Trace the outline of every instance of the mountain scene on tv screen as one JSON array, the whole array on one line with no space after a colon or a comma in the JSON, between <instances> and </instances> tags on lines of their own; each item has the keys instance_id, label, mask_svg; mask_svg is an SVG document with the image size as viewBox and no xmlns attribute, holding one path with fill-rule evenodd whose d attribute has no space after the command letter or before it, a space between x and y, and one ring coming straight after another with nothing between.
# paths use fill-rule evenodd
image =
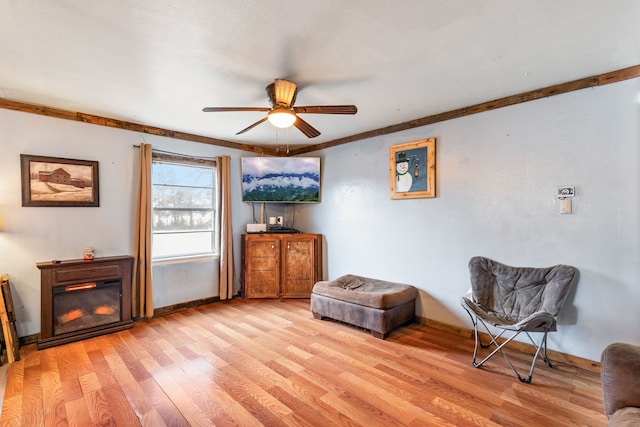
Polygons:
<instances>
[{"instance_id":1,"label":"mountain scene on tv screen","mask_svg":"<svg viewBox=\"0 0 640 427\"><path fill-rule=\"evenodd\" d=\"M302 173L288 173L266 174L262 176L243 175L243 201L249 202L319 202L319 175L311 172L306 172Z\"/></svg>"}]
</instances>

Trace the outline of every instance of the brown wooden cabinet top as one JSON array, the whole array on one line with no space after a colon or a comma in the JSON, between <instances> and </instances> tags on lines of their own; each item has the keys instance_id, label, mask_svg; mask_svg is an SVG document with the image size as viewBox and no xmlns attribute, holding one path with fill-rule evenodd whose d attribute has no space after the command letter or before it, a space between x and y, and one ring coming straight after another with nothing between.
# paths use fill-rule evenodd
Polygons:
<instances>
[{"instance_id":1,"label":"brown wooden cabinet top","mask_svg":"<svg viewBox=\"0 0 640 427\"><path fill-rule=\"evenodd\" d=\"M320 234L312 233L302 233L304 232L296 233L288 233L266 232L259 233L248 233L242 234L242 238L249 238L254 237L258 238L263 237L261 238L275 237L279 238L284 237L293 237L316 236L320 236Z\"/></svg>"},{"instance_id":2,"label":"brown wooden cabinet top","mask_svg":"<svg viewBox=\"0 0 640 427\"><path fill-rule=\"evenodd\" d=\"M40 262L36 264L37 268L41 269L54 268L58 268L64 266L73 266L83 264L89 265L124 261L129 260L133 260L133 256L126 255L124 256L97 257L93 260L76 259L70 260L55 260L44 262Z\"/></svg>"}]
</instances>

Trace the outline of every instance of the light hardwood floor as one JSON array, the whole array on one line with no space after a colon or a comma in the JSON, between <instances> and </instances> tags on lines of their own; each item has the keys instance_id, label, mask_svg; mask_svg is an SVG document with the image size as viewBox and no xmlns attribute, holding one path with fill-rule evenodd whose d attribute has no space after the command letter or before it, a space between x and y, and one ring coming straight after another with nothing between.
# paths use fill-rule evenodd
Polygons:
<instances>
[{"instance_id":1,"label":"light hardwood floor","mask_svg":"<svg viewBox=\"0 0 640 427\"><path fill-rule=\"evenodd\" d=\"M418 324L397 329L384 341L373 338L368 332L336 322L312 319L308 300L234 300L197 307L136 324L133 329L39 351L31 345L21 349L21 360L10 365L0 424L4 426L166 426L385 426L420 426L443 425L466 426L606 426L603 412L599 374L556 362L552 369L539 362L531 384L519 383L501 357L495 358L479 370L469 364L474 340ZM513 352L518 365L525 366L526 359Z\"/></svg>"}]
</instances>

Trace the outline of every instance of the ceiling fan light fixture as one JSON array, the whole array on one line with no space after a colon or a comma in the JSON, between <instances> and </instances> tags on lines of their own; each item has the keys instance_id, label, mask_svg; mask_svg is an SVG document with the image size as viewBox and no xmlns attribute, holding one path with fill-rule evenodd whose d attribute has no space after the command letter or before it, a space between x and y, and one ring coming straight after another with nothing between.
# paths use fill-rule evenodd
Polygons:
<instances>
[{"instance_id":1,"label":"ceiling fan light fixture","mask_svg":"<svg viewBox=\"0 0 640 427\"><path fill-rule=\"evenodd\" d=\"M299 114L305 113L314 114L343 114L352 115L357 113L357 107L354 105L328 105L294 106L298 89L296 83L283 79L275 79L274 83L267 85L265 89L268 100L271 107L207 107L203 108L203 112L253 111L268 113L259 120L247 127L236 133L236 135L240 135L267 121L277 128L287 128L294 126L308 138L314 138L322 134L310 124L305 121Z\"/></svg>"},{"instance_id":2,"label":"ceiling fan light fixture","mask_svg":"<svg viewBox=\"0 0 640 427\"><path fill-rule=\"evenodd\" d=\"M279 108L273 110L268 113L268 119L270 123L279 128L287 128L293 125L296 120L296 116L292 110L285 108Z\"/></svg>"}]
</instances>

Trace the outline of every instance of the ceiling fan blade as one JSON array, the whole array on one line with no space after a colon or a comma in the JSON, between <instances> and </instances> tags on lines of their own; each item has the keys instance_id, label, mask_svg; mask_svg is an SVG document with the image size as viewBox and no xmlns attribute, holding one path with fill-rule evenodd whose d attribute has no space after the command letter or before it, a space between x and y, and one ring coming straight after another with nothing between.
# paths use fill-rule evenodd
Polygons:
<instances>
[{"instance_id":1,"label":"ceiling fan blade","mask_svg":"<svg viewBox=\"0 0 640 427\"><path fill-rule=\"evenodd\" d=\"M297 116L296 120L293 125L297 128L309 138L313 138L319 136L321 133L307 122L298 116Z\"/></svg>"},{"instance_id":2,"label":"ceiling fan blade","mask_svg":"<svg viewBox=\"0 0 640 427\"><path fill-rule=\"evenodd\" d=\"M324 114L347 114L352 115L357 113L357 107L354 105L328 105L326 106L307 106L293 107L293 110L297 113Z\"/></svg>"},{"instance_id":3,"label":"ceiling fan blade","mask_svg":"<svg viewBox=\"0 0 640 427\"><path fill-rule=\"evenodd\" d=\"M264 107L206 107L201 110L204 112L223 112L246 111L260 111L265 112L270 111L270 108Z\"/></svg>"},{"instance_id":4,"label":"ceiling fan blade","mask_svg":"<svg viewBox=\"0 0 640 427\"><path fill-rule=\"evenodd\" d=\"M296 84L290 81L282 79L275 79L275 98L276 104L284 104L287 106L291 106L296 94L297 88Z\"/></svg>"},{"instance_id":5,"label":"ceiling fan blade","mask_svg":"<svg viewBox=\"0 0 640 427\"><path fill-rule=\"evenodd\" d=\"M267 117L265 117L260 120L256 122L244 129L236 133L236 135L239 135L244 133L259 125L267 120Z\"/></svg>"}]
</instances>

